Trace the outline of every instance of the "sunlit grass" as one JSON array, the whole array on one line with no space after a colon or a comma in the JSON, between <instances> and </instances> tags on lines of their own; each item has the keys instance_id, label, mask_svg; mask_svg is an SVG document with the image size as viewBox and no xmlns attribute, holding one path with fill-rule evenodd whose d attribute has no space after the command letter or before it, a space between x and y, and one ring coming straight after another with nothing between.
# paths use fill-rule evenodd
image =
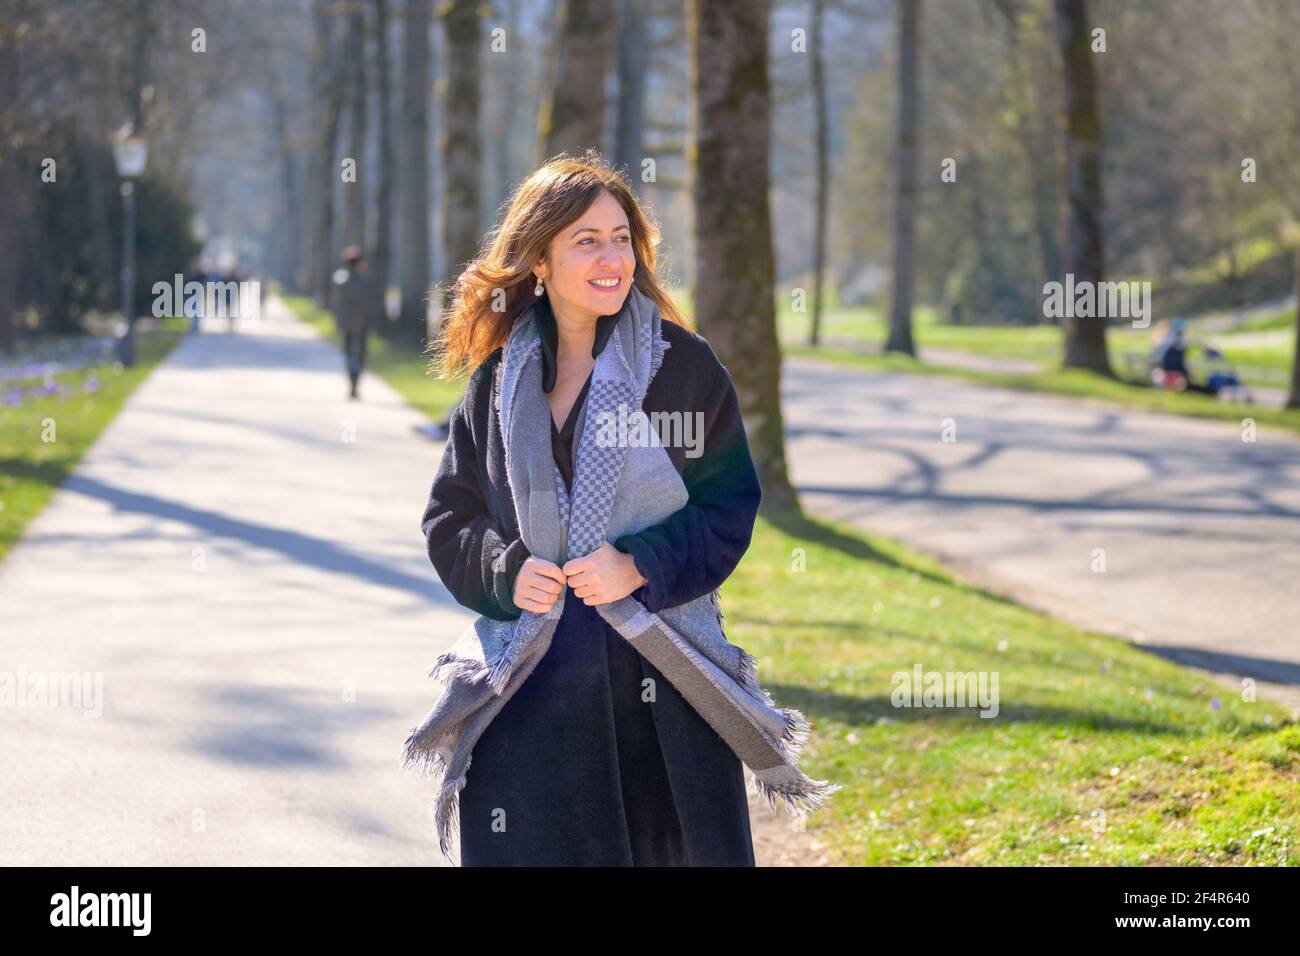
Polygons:
<instances>
[{"instance_id":1,"label":"sunlit grass","mask_svg":"<svg viewBox=\"0 0 1300 956\"><path fill-rule=\"evenodd\" d=\"M900 547L832 522L760 519L750 550L722 591L727 636L759 657L761 677L781 705L799 707L815 724L803 766L806 771L844 786L807 824L847 864L1300 864L1300 729L1277 704L1243 701L1241 693L1114 639L1082 631L957 582L935 566ZM998 716L981 718L977 708L899 708L891 704L892 674L911 671L919 663L924 671L998 673Z\"/></svg>"},{"instance_id":2,"label":"sunlit grass","mask_svg":"<svg viewBox=\"0 0 1300 956\"><path fill-rule=\"evenodd\" d=\"M18 407L0 406L0 561L5 557L31 520L37 516L106 426L113 420L131 393L180 340L186 327L184 319L167 319L160 330L137 335L136 365L128 370L114 364L59 373L54 379L67 389L63 393L30 399ZM54 441L47 441L47 422L52 422ZM13 382L5 387L32 386L34 382Z\"/></svg>"}]
</instances>

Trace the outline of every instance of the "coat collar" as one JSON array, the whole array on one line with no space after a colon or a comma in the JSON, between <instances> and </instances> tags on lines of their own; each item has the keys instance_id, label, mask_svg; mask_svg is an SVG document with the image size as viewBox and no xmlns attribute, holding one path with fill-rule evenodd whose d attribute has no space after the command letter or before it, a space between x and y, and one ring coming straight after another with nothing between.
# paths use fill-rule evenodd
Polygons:
<instances>
[{"instance_id":1,"label":"coat collar","mask_svg":"<svg viewBox=\"0 0 1300 956\"><path fill-rule=\"evenodd\" d=\"M549 295L543 295L534 304L536 311L535 315L542 345L542 382L544 391L550 393L556 385L558 369L557 359L558 343L558 327L549 302ZM591 357L597 358L603 350L621 315L621 311L612 315L598 316Z\"/></svg>"}]
</instances>

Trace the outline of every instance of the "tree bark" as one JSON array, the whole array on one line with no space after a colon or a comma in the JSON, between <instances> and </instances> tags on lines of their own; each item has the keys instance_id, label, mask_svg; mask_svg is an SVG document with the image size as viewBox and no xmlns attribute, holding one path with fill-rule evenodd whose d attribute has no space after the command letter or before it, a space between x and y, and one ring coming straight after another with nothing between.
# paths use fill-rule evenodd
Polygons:
<instances>
[{"instance_id":1,"label":"tree bark","mask_svg":"<svg viewBox=\"0 0 1300 956\"><path fill-rule=\"evenodd\" d=\"M422 338L426 335L426 303L431 273L428 170L429 166L430 28L432 13L432 0L406 0L404 34L401 156L399 181L401 245L400 249L401 325L406 332Z\"/></svg>"},{"instance_id":2,"label":"tree bark","mask_svg":"<svg viewBox=\"0 0 1300 956\"><path fill-rule=\"evenodd\" d=\"M603 134L606 105L605 88L613 26L608 0L558 0L562 5L561 30L556 49L556 77L543 101L539 124L545 159L567 150L579 152L591 147L604 151Z\"/></svg>"},{"instance_id":3,"label":"tree bark","mask_svg":"<svg viewBox=\"0 0 1300 956\"><path fill-rule=\"evenodd\" d=\"M688 0L691 70L695 85L695 139L688 151L695 213L694 298L696 323L731 374L745 421L751 451L764 491L762 507L768 512L799 508L787 474L780 394L780 357L774 307L774 259L769 202L770 97L767 56L770 0Z\"/></svg>"},{"instance_id":4,"label":"tree bark","mask_svg":"<svg viewBox=\"0 0 1300 956\"><path fill-rule=\"evenodd\" d=\"M376 321L376 327L385 331L389 330L385 309L385 296L390 281L392 250L393 183L395 178L391 86L391 68L388 41L389 22L387 0L373 0L376 37L376 55L375 72L377 81L379 116L378 143L378 176L376 200L377 214L374 254L370 271L373 278L374 301L372 316Z\"/></svg>"},{"instance_id":5,"label":"tree bark","mask_svg":"<svg viewBox=\"0 0 1300 956\"><path fill-rule=\"evenodd\" d=\"M317 306L326 307L330 299L330 280L335 253L333 242L335 184L339 173L334 161L336 152L342 100L342 72L335 61L338 53L334 40L334 19L328 9L330 0L317 0L314 20L316 45L313 64L316 100L320 107L319 130L313 161L313 223L309 233L308 288Z\"/></svg>"},{"instance_id":6,"label":"tree bark","mask_svg":"<svg viewBox=\"0 0 1300 956\"><path fill-rule=\"evenodd\" d=\"M364 250L366 245L366 184L370 175L367 152L368 101L365 62L365 15L361 6L355 6L348 15L348 37L345 56L348 102L348 138L347 155L355 164L356 181L344 181L344 240L346 244L355 244Z\"/></svg>"},{"instance_id":7,"label":"tree bark","mask_svg":"<svg viewBox=\"0 0 1300 956\"><path fill-rule=\"evenodd\" d=\"M644 98L648 63L648 17L646 0L621 0L618 39L618 102L615 141L615 166L626 166L629 180L635 187L640 181L640 167L643 157Z\"/></svg>"},{"instance_id":8,"label":"tree bark","mask_svg":"<svg viewBox=\"0 0 1300 956\"><path fill-rule=\"evenodd\" d=\"M1295 285L1297 297L1296 302L1296 337L1293 357L1290 387L1285 408L1300 408L1300 245L1298 243L1295 254Z\"/></svg>"},{"instance_id":9,"label":"tree bark","mask_svg":"<svg viewBox=\"0 0 1300 956\"><path fill-rule=\"evenodd\" d=\"M1101 162L1101 119L1086 0L1055 0L1057 35L1063 66L1064 110L1063 116L1062 193L1066 205L1062 246L1062 265L1066 273L1073 273L1076 288L1081 282L1098 283L1104 279L1104 243L1102 223L1103 197ZM1108 358L1105 317L1075 316L1072 307L1062 321L1064 333L1064 367L1088 370L1114 378Z\"/></svg>"},{"instance_id":10,"label":"tree bark","mask_svg":"<svg viewBox=\"0 0 1300 956\"><path fill-rule=\"evenodd\" d=\"M811 83L814 105L815 127L815 161L816 165L815 192L812 311L809 344L814 347L819 346L822 310L823 276L825 271L829 166L829 133L822 39L825 0L813 0L810 36L811 52Z\"/></svg>"},{"instance_id":11,"label":"tree bark","mask_svg":"<svg viewBox=\"0 0 1300 956\"><path fill-rule=\"evenodd\" d=\"M446 79L443 117L445 126L440 142L443 163L444 199L442 206L442 230L443 246L448 259L445 283L448 290L465 265L476 256L480 240L480 174L482 166L480 124L480 71L481 23L477 0L452 0L442 14L447 54Z\"/></svg>"},{"instance_id":12,"label":"tree bark","mask_svg":"<svg viewBox=\"0 0 1300 956\"><path fill-rule=\"evenodd\" d=\"M915 355L912 320L915 263L914 258L914 237L916 212L919 111L919 25L921 0L897 0L898 42L898 102L895 153L896 196L894 210L893 253L893 277L890 324L885 350Z\"/></svg>"}]
</instances>

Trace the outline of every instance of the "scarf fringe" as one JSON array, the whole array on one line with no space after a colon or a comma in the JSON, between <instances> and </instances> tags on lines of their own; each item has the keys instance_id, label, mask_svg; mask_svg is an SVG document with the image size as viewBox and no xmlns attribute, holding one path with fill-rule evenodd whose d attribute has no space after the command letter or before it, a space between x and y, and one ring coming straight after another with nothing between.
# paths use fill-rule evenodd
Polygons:
<instances>
[{"instance_id":1,"label":"scarf fringe","mask_svg":"<svg viewBox=\"0 0 1300 956\"><path fill-rule=\"evenodd\" d=\"M841 785L823 781L813 780L800 773L800 779L793 783L765 783L746 765L747 779L747 791L765 798L772 813L777 812L776 802L778 798L782 800L787 810L796 817L804 817L809 813L825 806L830 796L841 789Z\"/></svg>"},{"instance_id":2,"label":"scarf fringe","mask_svg":"<svg viewBox=\"0 0 1300 956\"><path fill-rule=\"evenodd\" d=\"M454 866L458 864L451 854L452 837L459 835L459 796L466 783L472 756L467 760L465 769L458 778L446 779L447 763L438 751L421 747L416 740L416 731L412 730L404 745L400 768L415 771L419 777L438 776L442 777L430 806L429 812L438 840L440 853Z\"/></svg>"},{"instance_id":3,"label":"scarf fringe","mask_svg":"<svg viewBox=\"0 0 1300 956\"><path fill-rule=\"evenodd\" d=\"M459 836L459 795L466 782L469 763L460 777L452 780L444 780L431 806L430 811L438 838L440 852L453 866L457 865L451 854L453 836Z\"/></svg>"}]
</instances>

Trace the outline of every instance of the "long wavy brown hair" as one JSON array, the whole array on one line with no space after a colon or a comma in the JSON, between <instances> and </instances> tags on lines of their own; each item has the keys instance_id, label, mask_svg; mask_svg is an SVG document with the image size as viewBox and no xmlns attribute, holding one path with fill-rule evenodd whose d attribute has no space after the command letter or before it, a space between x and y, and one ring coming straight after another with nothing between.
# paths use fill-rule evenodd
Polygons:
<instances>
[{"instance_id":1,"label":"long wavy brown hair","mask_svg":"<svg viewBox=\"0 0 1300 956\"><path fill-rule=\"evenodd\" d=\"M432 357L427 370L446 380L473 371L507 340L515 320L535 298L533 266L547 254L551 240L588 210L603 189L608 191L621 203L628 220L636 263L632 284L657 305L664 320L690 328L667 292L667 285L658 274L656 249L662 234L629 185L624 173L611 167L593 148L576 157L564 152L552 158L526 178L509 198L504 218L487 234L480 255L465 267L452 286L450 307L445 311L441 329L425 350Z\"/></svg>"}]
</instances>

